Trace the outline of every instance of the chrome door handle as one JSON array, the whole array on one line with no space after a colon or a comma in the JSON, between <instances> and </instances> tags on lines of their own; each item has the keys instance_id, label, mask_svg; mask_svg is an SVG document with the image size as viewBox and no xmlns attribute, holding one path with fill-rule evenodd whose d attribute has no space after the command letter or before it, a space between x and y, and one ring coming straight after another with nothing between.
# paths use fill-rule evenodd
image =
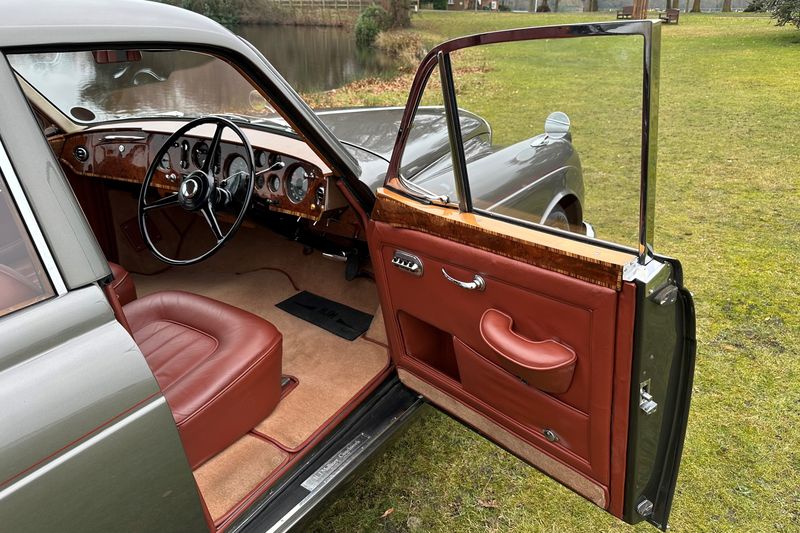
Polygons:
<instances>
[{"instance_id":1,"label":"chrome door handle","mask_svg":"<svg viewBox=\"0 0 800 533\"><path fill-rule=\"evenodd\" d=\"M454 278L447 273L443 266L442 271L443 276L449 281L460 287L465 289L470 290L484 291L486 286L484 278L480 274L475 274L473 281L469 282L464 282Z\"/></svg>"}]
</instances>

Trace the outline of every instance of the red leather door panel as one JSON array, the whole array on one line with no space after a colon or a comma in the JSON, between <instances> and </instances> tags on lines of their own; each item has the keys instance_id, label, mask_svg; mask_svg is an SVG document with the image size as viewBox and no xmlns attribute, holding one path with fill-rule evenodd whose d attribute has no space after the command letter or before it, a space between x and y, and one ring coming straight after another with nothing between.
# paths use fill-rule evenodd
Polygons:
<instances>
[{"instance_id":1,"label":"red leather door panel","mask_svg":"<svg viewBox=\"0 0 800 533\"><path fill-rule=\"evenodd\" d=\"M592 498L604 508L613 507L610 498L622 491L612 491L610 474L612 407L615 383L614 368L618 344L629 350L628 344L616 342L620 292L423 232L374 221L369 224L369 240L393 357L400 370L411 374L503 427L524 442L565 466L561 481L575 488L581 484L568 482L577 473L601 487L606 497ZM534 374L535 379L528 379L504 352L529 350L545 346L556 367L568 370L566 377L564 372ZM391 264L395 251L406 251L420 259L424 273L419 277ZM443 267L451 277L469 282L478 273L485 281L485 290L467 290L447 280L442 271ZM624 319L629 330L633 320L633 310L626 305ZM516 338L506 339L504 329L510 329ZM460 417L454 409L441 406Z\"/></svg>"}]
</instances>

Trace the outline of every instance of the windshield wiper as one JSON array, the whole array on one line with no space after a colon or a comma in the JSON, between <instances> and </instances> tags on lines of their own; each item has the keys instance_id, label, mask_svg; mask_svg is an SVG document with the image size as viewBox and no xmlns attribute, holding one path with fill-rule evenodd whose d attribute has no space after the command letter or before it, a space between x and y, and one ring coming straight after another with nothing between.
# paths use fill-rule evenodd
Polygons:
<instances>
[{"instance_id":1,"label":"windshield wiper","mask_svg":"<svg viewBox=\"0 0 800 533\"><path fill-rule=\"evenodd\" d=\"M253 123L253 118L234 113L216 113L215 116L223 117L236 122L242 122L248 124Z\"/></svg>"},{"instance_id":2,"label":"windshield wiper","mask_svg":"<svg viewBox=\"0 0 800 533\"><path fill-rule=\"evenodd\" d=\"M184 117L184 113L176 110L172 111L167 111L149 114L148 112L148 116L157 117ZM131 114L126 116L132 117L136 116Z\"/></svg>"}]
</instances>

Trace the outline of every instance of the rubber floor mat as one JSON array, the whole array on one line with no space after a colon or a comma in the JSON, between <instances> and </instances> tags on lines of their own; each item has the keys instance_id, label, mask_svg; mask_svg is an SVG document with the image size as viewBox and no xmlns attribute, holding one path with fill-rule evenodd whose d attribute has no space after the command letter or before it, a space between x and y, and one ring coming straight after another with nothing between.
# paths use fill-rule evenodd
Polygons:
<instances>
[{"instance_id":1,"label":"rubber floor mat","mask_svg":"<svg viewBox=\"0 0 800 533\"><path fill-rule=\"evenodd\" d=\"M306 291L303 291L277 304L277 307L301 319L311 323L351 342L366 332L374 316Z\"/></svg>"}]
</instances>

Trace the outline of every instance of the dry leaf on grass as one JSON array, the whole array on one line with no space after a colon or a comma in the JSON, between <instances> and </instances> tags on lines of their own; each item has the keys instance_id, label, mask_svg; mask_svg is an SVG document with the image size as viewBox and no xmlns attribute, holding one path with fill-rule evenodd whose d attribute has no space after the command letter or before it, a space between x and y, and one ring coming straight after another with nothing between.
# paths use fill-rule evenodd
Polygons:
<instances>
[{"instance_id":1,"label":"dry leaf on grass","mask_svg":"<svg viewBox=\"0 0 800 533\"><path fill-rule=\"evenodd\" d=\"M493 508L491 509L499 508L499 505L496 500L492 499L490 500L478 499L478 503L481 507L488 508Z\"/></svg>"},{"instance_id":2,"label":"dry leaf on grass","mask_svg":"<svg viewBox=\"0 0 800 533\"><path fill-rule=\"evenodd\" d=\"M385 518L387 517L394 512L394 508L388 508L381 516L381 518Z\"/></svg>"}]
</instances>

